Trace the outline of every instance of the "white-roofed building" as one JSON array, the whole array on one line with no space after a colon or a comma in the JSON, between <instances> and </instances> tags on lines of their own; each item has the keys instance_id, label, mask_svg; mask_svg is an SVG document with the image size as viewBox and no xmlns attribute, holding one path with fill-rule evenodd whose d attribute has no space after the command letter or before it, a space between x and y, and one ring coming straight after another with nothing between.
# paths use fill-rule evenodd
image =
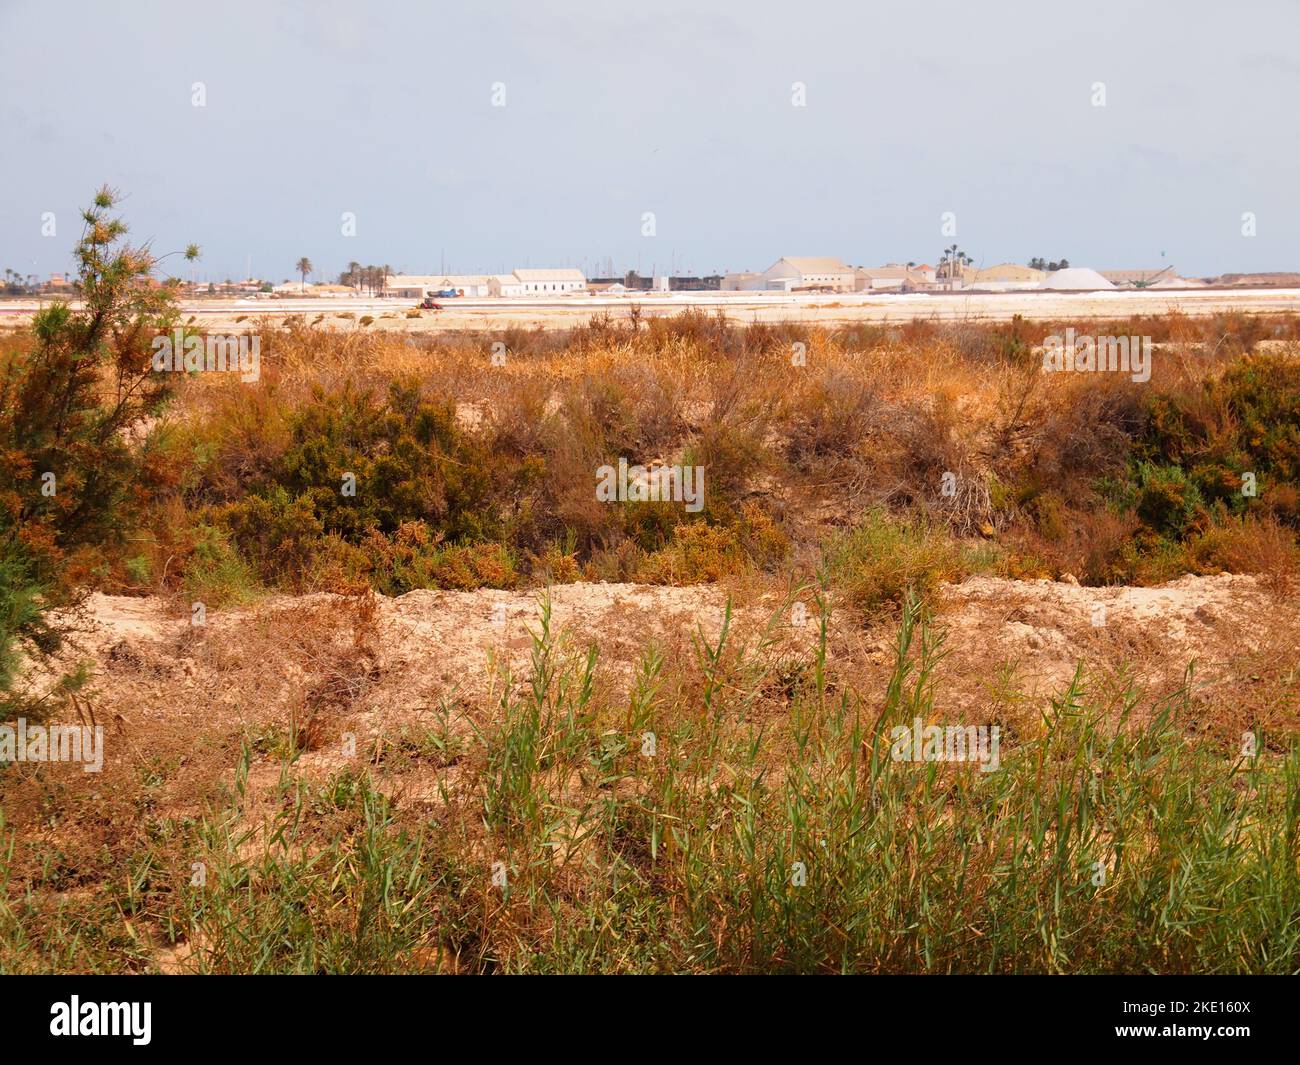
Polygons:
<instances>
[{"instance_id":1,"label":"white-roofed building","mask_svg":"<svg viewBox=\"0 0 1300 1065\"><path fill-rule=\"evenodd\" d=\"M490 275L393 275L389 277L383 293L388 297L421 299L434 293L450 290L454 290L463 296L486 296L490 294Z\"/></svg>"},{"instance_id":2,"label":"white-roofed building","mask_svg":"<svg viewBox=\"0 0 1300 1065\"><path fill-rule=\"evenodd\" d=\"M891 291L911 292L926 290L934 286L934 269L928 267L924 269L893 263L881 267L869 268L858 267L854 269L855 283L855 290L860 292Z\"/></svg>"},{"instance_id":3,"label":"white-roofed building","mask_svg":"<svg viewBox=\"0 0 1300 1065\"><path fill-rule=\"evenodd\" d=\"M489 294L494 297L502 297L521 296L525 294L524 284L512 273L493 275L489 276Z\"/></svg>"},{"instance_id":4,"label":"white-roofed building","mask_svg":"<svg viewBox=\"0 0 1300 1065\"><path fill-rule=\"evenodd\" d=\"M513 271L513 277L523 288L522 295L553 295L586 290L586 278L580 270L573 268L539 269L524 268Z\"/></svg>"},{"instance_id":5,"label":"white-roofed building","mask_svg":"<svg viewBox=\"0 0 1300 1065\"><path fill-rule=\"evenodd\" d=\"M841 260L831 257L783 257L762 273L764 290L790 291L816 291L853 292L857 283L853 269Z\"/></svg>"},{"instance_id":6,"label":"white-roofed building","mask_svg":"<svg viewBox=\"0 0 1300 1065\"><path fill-rule=\"evenodd\" d=\"M431 275L390 275L386 280L383 291L385 296L396 298L408 298L423 299L431 288L435 277Z\"/></svg>"},{"instance_id":7,"label":"white-roofed building","mask_svg":"<svg viewBox=\"0 0 1300 1065\"><path fill-rule=\"evenodd\" d=\"M720 291L746 291L761 290L765 288L764 276L758 272L745 272L733 272L725 274L720 283Z\"/></svg>"}]
</instances>

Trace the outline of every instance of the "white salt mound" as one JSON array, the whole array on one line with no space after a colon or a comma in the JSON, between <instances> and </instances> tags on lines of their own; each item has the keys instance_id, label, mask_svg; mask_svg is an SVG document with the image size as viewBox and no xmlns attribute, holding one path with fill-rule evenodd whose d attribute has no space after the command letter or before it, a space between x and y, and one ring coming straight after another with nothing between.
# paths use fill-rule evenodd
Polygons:
<instances>
[{"instance_id":1,"label":"white salt mound","mask_svg":"<svg viewBox=\"0 0 1300 1065\"><path fill-rule=\"evenodd\" d=\"M1116 286L1094 270L1081 267L1071 267L1049 273L1046 279L1039 284L1039 288L1046 290L1086 291L1115 289Z\"/></svg>"}]
</instances>

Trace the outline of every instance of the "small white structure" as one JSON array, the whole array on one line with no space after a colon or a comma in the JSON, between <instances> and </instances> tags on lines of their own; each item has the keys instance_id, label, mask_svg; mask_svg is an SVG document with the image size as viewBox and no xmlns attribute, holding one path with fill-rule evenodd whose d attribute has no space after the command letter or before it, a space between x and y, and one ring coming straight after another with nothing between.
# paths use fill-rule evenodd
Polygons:
<instances>
[{"instance_id":1,"label":"small white structure","mask_svg":"<svg viewBox=\"0 0 1300 1065\"><path fill-rule=\"evenodd\" d=\"M490 275L489 280L489 294L494 297L504 297L523 296L526 292L523 284L514 273L508 274Z\"/></svg>"},{"instance_id":2,"label":"small white structure","mask_svg":"<svg viewBox=\"0 0 1300 1065\"><path fill-rule=\"evenodd\" d=\"M463 296L489 296L489 275L390 275L384 288L384 295L395 298L409 298L422 299L435 293L452 290Z\"/></svg>"},{"instance_id":3,"label":"small white structure","mask_svg":"<svg viewBox=\"0 0 1300 1065\"><path fill-rule=\"evenodd\" d=\"M433 291L456 290L462 297L489 296L489 275L443 275L435 279Z\"/></svg>"},{"instance_id":4,"label":"small white structure","mask_svg":"<svg viewBox=\"0 0 1300 1065\"><path fill-rule=\"evenodd\" d=\"M666 293L670 291L670 280L668 276L664 275L657 275L653 277L652 291L659 293Z\"/></svg>"},{"instance_id":5,"label":"small white structure","mask_svg":"<svg viewBox=\"0 0 1300 1065\"><path fill-rule=\"evenodd\" d=\"M871 268L858 267L854 269L855 283L855 291L860 292L890 291L901 292L925 291L935 287L935 272L933 267L917 267L891 263L881 267Z\"/></svg>"},{"instance_id":6,"label":"small white structure","mask_svg":"<svg viewBox=\"0 0 1300 1065\"><path fill-rule=\"evenodd\" d=\"M385 296L393 298L407 298L422 299L427 295L433 279L432 275L389 275L383 290Z\"/></svg>"},{"instance_id":7,"label":"small white structure","mask_svg":"<svg viewBox=\"0 0 1300 1065\"><path fill-rule=\"evenodd\" d=\"M856 291L902 290L910 274L905 266L889 265L880 268L858 268L854 269Z\"/></svg>"},{"instance_id":8,"label":"small white structure","mask_svg":"<svg viewBox=\"0 0 1300 1065\"><path fill-rule=\"evenodd\" d=\"M734 272L725 274L720 283L720 291L745 291L762 290L764 287L763 274L751 272Z\"/></svg>"}]
</instances>

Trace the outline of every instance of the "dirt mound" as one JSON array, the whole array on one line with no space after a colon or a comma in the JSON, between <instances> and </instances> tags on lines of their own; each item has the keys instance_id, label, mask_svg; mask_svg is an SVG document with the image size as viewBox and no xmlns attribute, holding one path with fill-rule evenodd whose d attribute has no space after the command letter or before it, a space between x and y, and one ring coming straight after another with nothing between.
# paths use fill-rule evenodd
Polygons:
<instances>
[{"instance_id":1,"label":"dirt mound","mask_svg":"<svg viewBox=\"0 0 1300 1065\"><path fill-rule=\"evenodd\" d=\"M76 614L62 667L88 662L92 676L80 702L106 730L110 759L94 782L65 773L65 786L94 789L105 818L129 833L135 815L128 799L144 781L155 816L197 816L211 804L227 801L236 765L250 752L249 793L269 802L288 756L295 773L321 782L361 760L387 773L389 785L434 815L450 794L471 794L479 773L465 757L501 724L506 685L527 684L535 634L542 625L542 593L417 591L397 598L322 595L271 598L244 609L210 610L198 626L182 603L93 594ZM1300 626L1294 600L1280 601L1252 576L1185 577L1155 588L1084 588L1072 583L977 578L943 588L933 622L946 636L936 678L934 712L943 719L1001 723L1012 736L1040 728L1049 698L1064 691L1081 661L1093 705L1122 707L1136 685L1145 695L1143 707L1184 686L1188 663L1195 663L1192 725L1230 737L1247 728L1294 732L1300 693ZM774 588L573 583L550 592L553 661L581 661L593 644L599 649L592 705L624 706L638 661L651 644L663 659L663 676L688 703L700 675L697 639L716 644L729 597L734 601L728 656L745 645L747 661L759 661L767 700L754 713L788 714L779 692L805 675L819 628L811 610L802 626ZM828 653L834 690L846 690L869 718L879 711L893 663L896 615L865 619L843 606L831 618ZM12 807L39 814L40 777L27 774Z\"/></svg>"},{"instance_id":2,"label":"dirt mound","mask_svg":"<svg viewBox=\"0 0 1300 1065\"><path fill-rule=\"evenodd\" d=\"M1225 574L1213 577L1187 577L1156 587L1083 587L1070 582L1004 580L976 577L948 589L949 607L944 619L951 626L951 639L958 649L980 650L1017 663L1023 675L1040 685L1058 689L1071 676L1078 661L1111 661L1123 656L1142 663L1149 672L1181 672L1193 660L1213 668L1224 659L1239 659L1258 651L1270 629L1267 619L1277 605L1254 577Z\"/></svg>"},{"instance_id":3,"label":"dirt mound","mask_svg":"<svg viewBox=\"0 0 1300 1065\"><path fill-rule=\"evenodd\" d=\"M349 712L382 718L410 716L447 702L480 703L495 695L506 676L525 677L542 616L541 592L474 592L417 591L397 598L321 595L270 598L246 609L207 610L202 625L164 600L93 594L75 613L60 619L73 627L60 666L87 660L92 666L91 702L102 720L113 716L175 723L193 715L207 723L254 724L276 711L310 714L318 703L342 704ZM651 641L673 654L688 654L696 627L715 634L722 622L725 593L706 586L679 588L616 584L580 584L556 587L550 594L551 626L563 653L582 653L592 642L599 646L602 675L616 679L630 677L636 659Z\"/></svg>"},{"instance_id":4,"label":"dirt mound","mask_svg":"<svg viewBox=\"0 0 1300 1065\"><path fill-rule=\"evenodd\" d=\"M506 674L525 676L541 618L541 593L484 590L476 592L417 591L397 598L352 599L328 595L271 598L249 609L210 611L201 627L160 600L91 595L77 616L68 656L92 661L94 701L112 713L174 721L191 713L246 722L270 710L333 700L376 719L408 715L453 700L480 705L497 694ZM947 634L944 685L955 696L967 695L1000 672L1011 675L1028 696L1061 690L1081 660L1094 670L1128 670L1144 684L1179 684L1190 662L1207 686L1280 668L1295 670L1300 659L1300 628L1292 602L1281 603L1252 576L1184 577L1159 587L1086 588L1070 582L1004 580L982 577L944 587L936 621ZM565 653L580 654L598 645L600 674L608 685L625 686L640 655L651 642L671 658L692 656L692 634L714 638L721 626L728 593L713 586L669 587L626 584L572 584L551 590L551 625ZM889 665L893 628L888 617L870 625L842 610L833 619L830 650L838 666L870 687ZM736 633L743 638L764 628L778 597L751 593L736 603ZM817 626L794 627L781 621L771 655L811 645Z\"/></svg>"}]
</instances>

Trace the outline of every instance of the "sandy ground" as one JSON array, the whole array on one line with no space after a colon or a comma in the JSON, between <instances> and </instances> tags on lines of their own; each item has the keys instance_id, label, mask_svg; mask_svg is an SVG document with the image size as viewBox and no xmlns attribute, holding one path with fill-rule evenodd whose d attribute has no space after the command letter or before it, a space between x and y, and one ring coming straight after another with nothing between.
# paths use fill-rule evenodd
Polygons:
<instances>
[{"instance_id":1,"label":"sandy ground","mask_svg":"<svg viewBox=\"0 0 1300 1065\"><path fill-rule=\"evenodd\" d=\"M95 595L84 602L63 666L85 661L92 675L79 697L79 711L103 729L103 771L88 774L71 765L42 767L6 778L5 820L25 838L43 838L67 850L135 839L143 809L151 821L201 817L230 803L238 768L248 758L241 808L250 819L278 810L285 774L320 785L362 766L404 807L437 821L451 804L472 810L483 785L483 743L500 731L507 672L526 700L530 653L540 617L537 593L418 591L399 598L276 597L242 610L209 610L205 626L191 626L184 603ZM944 589L934 623L945 633L931 718L934 722L997 723L1009 744L1042 733L1073 673L1081 660L1088 706L1117 721L1129 701L1139 723L1172 698L1179 728L1230 751L1247 731L1262 730L1266 749L1278 754L1300 729L1300 612L1250 576L1182 578L1157 588L1088 589L1061 582L976 579ZM655 644L664 661L654 713L665 729L693 713L704 687L694 639L717 641L728 594L723 588L575 583L553 591L553 630L560 634L554 661L580 664L592 642L600 645L591 703L604 730L626 729L628 696L644 647ZM732 724L762 725L787 720L793 691L811 692L816 619L794 626L790 609L773 590L735 587L735 612L722 674ZM880 714L893 662L894 619L867 621L844 608L833 616L829 641L828 697L846 695L865 726ZM80 814L71 820L50 817L51 789ZM1188 698L1179 695L1191 662L1197 663ZM1091 623L1099 601L1107 607L1105 626Z\"/></svg>"},{"instance_id":2,"label":"sandy ground","mask_svg":"<svg viewBox=\"0 0 1300 1065\"><path fill-rule=\"evenodd\" d=\"M419 318L406 318L417 302L413 300L343 298L200 300L182 302L182 311L208 330L247 329L250 322L266 317L275 323L295 314L313 319L323 314L320 325L343 329L361 328L357 321L366 314L376 319L371 327L408 332L490 329L513 327L560 329L580 324L602 311L623 319L636 304L644 317L671 315L690 308L723 313L739 322L798 322L836 324L909 321L915 319L1002 321L1018 315L1031 319L1109 319L1177 312L1198 317L1228 312L1277 313L1300 311L1300 289L1265 289L1209 289L1075 293L1053 292L800 295L737 293L677 293L666 295L562 297L548 300L525 298L460 298L444 300L442 311L423 311ZM39 304L31 300L0 300L0 324L25 324Z\"/></svg>"},{"instance_id":3,"label":"sandy ground","mask_svg":"<svg viewBox=\"0 0 1300 1065\"><path fill-rule=\"evenodd\" d=\"M450 706L491 718L497 711L505 670L525 678L540 611L538 592L416 592L395 599L375 597L370 610L337 596L276 597L244 610L211 610L200 628L164 600L93 595L78 612L69 658L93 662L90 701L100 721L121 721L127 734L227 727L236 729L301 719L326 707L336 730L374 737L410 723L426 727ZM1279 600L1253 576L1184 577L1154 588L1084 588L1072 583L974 578L943 590L936 625L947 633L938 707L946 713L980 717L999 685L1039 708L1064 688L1081 660L1095 677L1130 677L1155 693L1177 689L1190 662L1195 664L1198 696L1246 722L1264 712L1293 721L1300 712L1300 618L1295 599ZM641 653L653 642L671 666L694 660L693 636L717 640L727 593L714 586L666 587L625 584L573 584L552 590L552 629L561 635L561 656L582 655L593 642L600 647L598 682L615 701L625 696ZM870 702L879 698L892 662L893 621L871 624L840 610L833 618L830 644L832 667ZM754 590L736 599L733 635L769 663L804 657L816 638L815 618L798 627L775 595Z\"/></svg>"}]
</instances>

